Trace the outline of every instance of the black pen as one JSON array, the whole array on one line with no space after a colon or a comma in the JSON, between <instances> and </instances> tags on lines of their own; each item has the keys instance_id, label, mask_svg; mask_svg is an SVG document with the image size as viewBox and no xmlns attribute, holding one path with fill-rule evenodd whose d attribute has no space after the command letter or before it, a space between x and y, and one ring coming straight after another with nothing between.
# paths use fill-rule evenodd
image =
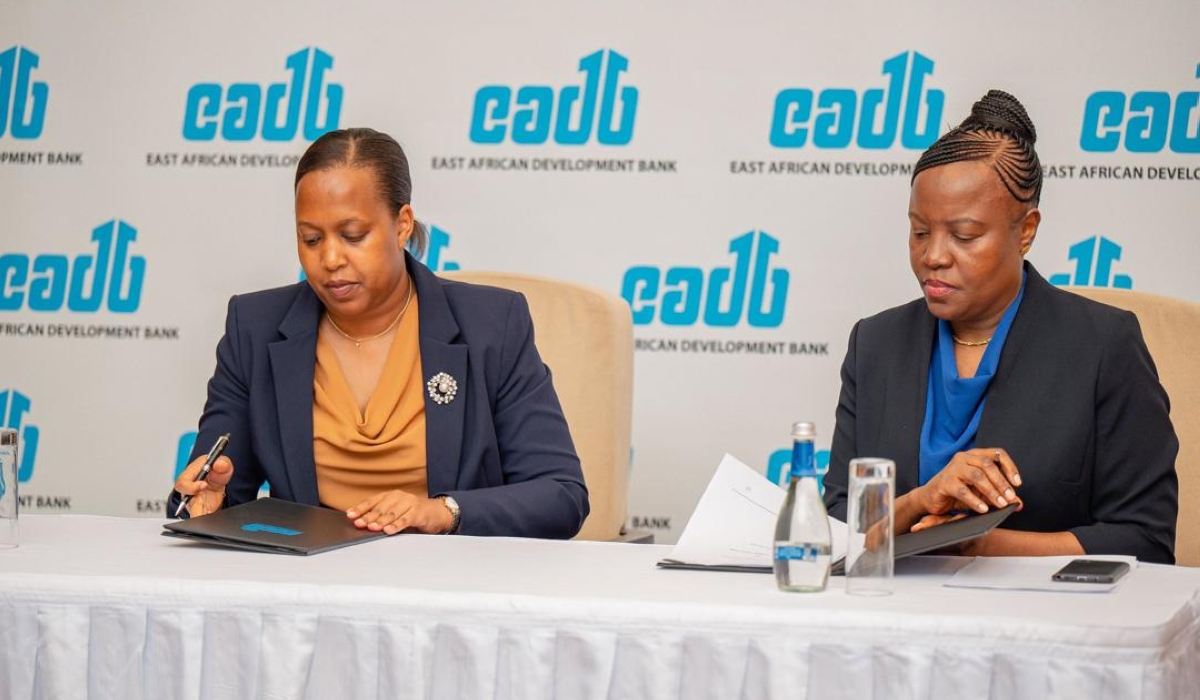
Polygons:
<instances>
[{"instance_id":1,"label":"black pen","mask_svg":"<svg viewBox=\"0 0 1200 700\"><path fill-rule=\"evenodd\" d=\"M195 477L194 481L200 481L206 479L213 465L223 452L230 438L230 434L227 433L220 436L209 451L202 467ZM185 495L181 498L181 502L175 513L175 517L179 517L192 498L192 495Z\"/></svg>"}]
</instances>

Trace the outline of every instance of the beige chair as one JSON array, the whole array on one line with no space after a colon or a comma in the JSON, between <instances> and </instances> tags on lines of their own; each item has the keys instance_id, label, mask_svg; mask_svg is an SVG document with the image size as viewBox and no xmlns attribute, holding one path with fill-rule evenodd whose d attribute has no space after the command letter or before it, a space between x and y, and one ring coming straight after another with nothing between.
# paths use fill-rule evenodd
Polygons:
<instances>
[{"instance_id":1,"label":"beige chair","mask_svg":"<svg viewBox=\"0 0 1200 700\"><path fill-rule=\"evenodd\" d=\"M534 323L536 345L549 368L580 458L590 500L590 514L576 539L611 540L620 537L626 517L631 434L633 351L632 319L628 305L619 297L573 283L511 273L464 271L440 273L449 279L516 290L527 298Z\"/></svg>"},{"instance_id":2,"label":"beige chair","mask_svg":"<svg viewBox=\"0 0 1200 700\"><path fill-rule=\"evenodd\" d=\"M1180 449L1176 464L1179 486L1179 514L1177 523L1176 556L1178 565L1200 566L1200 349L1200 304L1148 293L1104 288L1066 287L1068 291L1113 306L1131 311L1137 316L1148 347L1157 367L1160 379L1170 398L1172 421L1180 442Z\"/></svg>"}]
</instances>

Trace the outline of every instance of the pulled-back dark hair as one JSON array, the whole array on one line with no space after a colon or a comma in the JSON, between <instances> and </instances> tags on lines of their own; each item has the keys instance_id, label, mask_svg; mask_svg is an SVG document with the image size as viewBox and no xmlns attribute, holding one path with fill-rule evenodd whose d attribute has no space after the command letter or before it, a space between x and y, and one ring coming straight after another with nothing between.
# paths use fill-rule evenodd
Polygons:
<instances>
[{"instance_id":1,"label":"pulled-back dark hair","mask_svg":"<svg viewBox=\"0 0 1200 700\"><path fill-rule=\"evenodd\" d=\"M390 135L368 128L351 128L327 132L312 143L298 162L294 186L308 173L343 166L369 168L374 172L381 195L394 214L411 202L412 186L408 160L401 146ZM423 224L414 220L414 229L408 245L418 256L425 250L428 234Z\"/></svg>"},{"instance_id":2,"label":"pulled-back dark hair","mask_svg":"<svg viewBox=\"0 0 1200 700\"><path fill-rule=\"evenodd\" d=\"M913 171L913 180L924 170L946 164L965 161L984 161L991 165L1011 195L1020 202L1035 206L1039 203L1043 177L1042 169L1034 147L1037 133L1023 105L1011 94L998 90L990 90L985 96L974 104L970 115L957 127L944 134L920 157Z\"/></svg>"}]
</instances>

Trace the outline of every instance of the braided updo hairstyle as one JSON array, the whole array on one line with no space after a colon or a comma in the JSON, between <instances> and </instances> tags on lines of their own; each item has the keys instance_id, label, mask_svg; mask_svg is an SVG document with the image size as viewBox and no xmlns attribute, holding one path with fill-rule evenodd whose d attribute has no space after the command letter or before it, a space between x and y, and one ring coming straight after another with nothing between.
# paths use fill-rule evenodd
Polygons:
<instances>
[{"instance_id":1,"label":"braided updo hairstyle","mask_svg":"<svg viewBox=\"0 0 1200 700\"><path fill-rule=\"evenodd\" d=\"M1042 169L1034 147L1037 133L1023 105L1011 94L998 90L991 90L973 105L971 113L960 125L943 135L920 157L913 171L913 180L923 171L930 168L962 161L984 161L991 165L1010 194L1020 202L1036 207L1040 199L1043 176Z\"/></svg>"}]
</instances>

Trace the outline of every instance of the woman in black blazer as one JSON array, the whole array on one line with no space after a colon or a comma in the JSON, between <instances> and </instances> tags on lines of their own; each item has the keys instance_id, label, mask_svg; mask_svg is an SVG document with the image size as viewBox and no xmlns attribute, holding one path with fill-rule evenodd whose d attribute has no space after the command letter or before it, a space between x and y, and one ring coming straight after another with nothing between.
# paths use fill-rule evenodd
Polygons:
<instances>
[{"instance_id":1,"label":"woman in black blazer","mask_svg":"<svg viewBox=\"0 0 1200 700\"><path fill-rule=\"evenodd\" d=\"M896 461L896 528L898 533L937 525L963 511L985 512L1017 501L1021 508L992 533L967 544L963 553L978 555L1061 555L1106 553L1134 555L1145 561L1173 563L1177 500L1176 457L1179 445L1170 421L1168 401L1134 315L1053 288L1024 259L1037 234L1042 173L1033 145L1037 135L1024 109L1013 96L993 90L974 106L971 116L925 151L915 168L910 201L910 261L925 297L858 322L852 332L842 371L843 380L825 496L831 515L845 519L849 459L860 456L884 456Z\"/></svg>"}]
</instances>

